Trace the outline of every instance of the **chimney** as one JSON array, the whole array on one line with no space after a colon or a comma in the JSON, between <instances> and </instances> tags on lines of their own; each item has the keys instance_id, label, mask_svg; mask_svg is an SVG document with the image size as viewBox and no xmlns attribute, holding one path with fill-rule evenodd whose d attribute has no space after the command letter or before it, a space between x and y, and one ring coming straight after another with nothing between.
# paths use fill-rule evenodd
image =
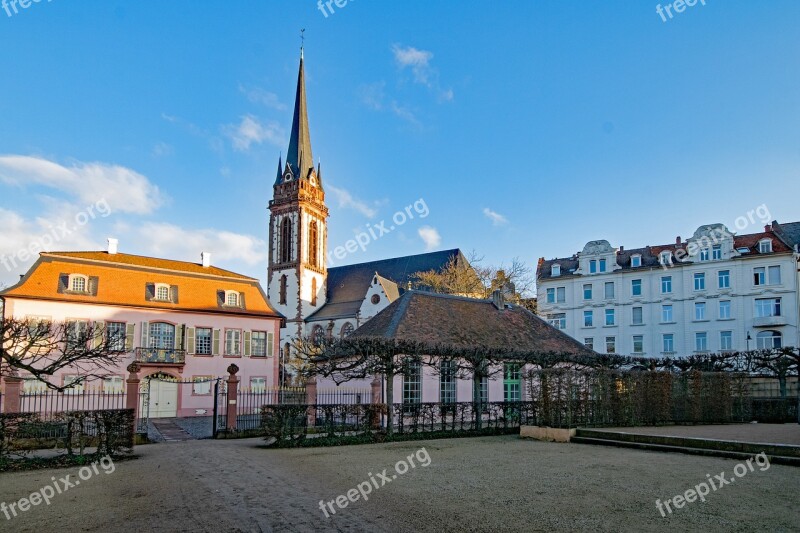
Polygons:
<instances>
[{"instance_id":1,"label":"chimney","mask_svg":"<svg viewBox=\"0 0 800 533\"><path fill-rule=\"evenodd\" d=\"M681 243L682 241L680 236L677 236L676 239L676 245L681 245Z\"/></svg>"},{"instance_id":2,"label":"chimney","mask_svg":"<svg viewBox=\"0 0 800 533\"><path fill-rule=\"evenodd\" d=\"M502 290L497 289L492 292L492 301L495 307L499 310L503 310L505 305L504 298Z\"/></svg>"},{"instance_id":3,"label":"chimney","mask_svg":"<svg viewBox=\"0 0 800 533\"><path fill-rule=\"evenodd\" d=\"M764 231L767 233L771 233L772 231L772 225L768 224L764 226Z\"/></svg>"},{"instance_id":4,"label":"chimney","mask_svg":"<svg viewBox=\"0 0 800 533\"><path fill-rule=\"evenodd\" d=\"M620 246L619 248L619 252L624 252L624 246Z\"/></svg>"},{"instance_id":5,"label":"chimney","mask_svg":"<svg viewBox=\"0 0 800 533\"><path fill-rule=\"evenodd\" d=\"M107 250L109 255L116 255L118 252L118 243L119 243L118 239L114 238L109 238L107 239L108 245L108 250Z\"/></svg>"},{"instance_id":6,"label":"chimney","mask_svg":"<svg viewBox=\"0 0 800 533\"><path fill-rule=\"evenodd\" d=\"M211 264L211 253L209 252L201 252L201 259L202 267L205 268L209 268Z\"/></svg>"}]
</instances>

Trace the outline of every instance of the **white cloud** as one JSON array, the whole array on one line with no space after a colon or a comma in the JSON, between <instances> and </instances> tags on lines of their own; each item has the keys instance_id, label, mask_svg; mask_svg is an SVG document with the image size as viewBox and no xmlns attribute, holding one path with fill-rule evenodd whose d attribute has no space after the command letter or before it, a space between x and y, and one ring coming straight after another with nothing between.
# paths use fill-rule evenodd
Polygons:
<instances>
[{"instance_id":1,"label":"white cloud","mask_svg":"<svg viewBox=\"0 0 800 533\"><path fill-rule=\"evenodd\" d=\"M200 253L204 251L212 253L212 261L240 261L248 265L254 265L267 260L267 245L265 241L254 236L213 229L186 229L169 223L146 223L139 226L135 238L135 243L155 257L179 258L189 261L199 261Z\"/></svg>"},{"instance_id":2,"label":"white cloud","mask_svg":"<svg viewBox=\"0 0 800 533\"><path fill-rule=\"evenodd\" d=\"M359 95L363 103L370 109L378 111L383 109L384 96L385 82L381 81L382 82L376 82L371 84L363 85L359 88Z\"/></svg>"},{"instance_id":3,"label":"white cloud","mask_svg":"<svg viewBox=\"0 0 800 533\"><path fill-rule=\"evenodd\" d=\"M433 53L429 51L420 50L410 46L406 47L402 47L401 45L395 44L392 48L396 63L402 68L410 67L414 76L416 82L429 86L429 80L432 70L430 66L430 61L433 57Z\"/></svg>"},{"instance_id":4,"label":"white cloud","mask_svg":"<svg viewBox=\"0 0 800 533\"><path fill-rule=\"evenodd\" d=\"M126 167L95 162L91 163L75 162L68 167L42 158L31 156L8 155L0 157L0 181L22 188L32 184L40 185L52 188L73 196L88 206L104 200L113 211L142 214L150 213L163 204L166 199L157 186L153 184L144 176Z\"/></svg>"},{"instance_id":5,"label":"white cloud","mask_svg":"<svg viewBox=\"0 0 800 533\"><path fill-rule=\"evenodd\" d=\"M402 46L398 44L393 44L392 50L396 64L402 69L410 68L416 83L426 86L435 93L439 102L453 100L454 94L452 89L442 89L439 83L439 71L431 66L431 62L434 56L432 52L415 48L411 46Z\"/></svg>"},{"instance_id":6,"label":"white cloud","mask_svg":"<svg viewBox=\"0 0 800 533\"><path fill-rule=\"evenodd\" d=\"M409 109L400 105L394 100L391 104L391 109L394 114L400 118L408 122L417 128L421 128L422 124L413 112Z\"/></svg>"},{"instance_id":7,"label":"white cloud","mask_svg":"<svg viewBox=\"0 0 800 533\"><path fill-rule=\"evenodd\" d=\"M164 157L173 154L174 150L172 146L164 142L157 142L153 147L152 152L153 156L158 157Z\"/></svg>"},{"instance_id":8,"label":"white cloud","mask_svg":"<svg viewBox=\"0 0 800 533\"><path fill-rule=\"evenodd\" d=\"M68 217L61 213L55 214L48 211L49 218L40 217L30 220L11 210L0 208L0 226L3 230L0 234L0 282L11 285L17 282L20 274L24 274L38 257L39 252L70 249L85 250L97 249L98 245L89 235L88 227L74 223L74 212Z\"/></svg>"},{"instance_id":9,"label":"white cloud","mask_svg":"<svg viewBox=\"0 0 800 533\"><path fill-rule=\"evenodd\" d=\"M261 104L267 107L279 110L286 110L286 105L281 102L276 94L257 87L246 87L241 84L240 83L239 88L240 93L244 93L250 102Z\"/></svg>"},{"instance_id":10,"label":"white cloud","mask_svg":"<svg viewBox=\"0 0 800 533\"><path fill-rule=\"evenodd\" d=\"M338 203L339 207L352 209L362 214L368 218L374 218L378 212L373 208L366 203L358 199L354 198L350 192L344 189L341 189L329 184L325 184L325 189L334 195Z\"/></svg>"},{"instance_id":11,"label":"white cloud","mask_svg":"<svg viewBox=\"0 0 800 533\"><path fill-rule=\"evenodd\" d=\"M418 229L418 233L420 237L424 242L428 251L436 249L441 243L441 237L439 233L435 228L428 226L424 226Z\"/></svg>"},{"instance_id":12,"label":"white cloud","mask_svg":"<svg viewBox=\"0 0 800 533\"><path fill-rule=\"evenodd\" d=\"M266 141L277 146L283 146L285 134L277 121L271 121L263 125L257 118L252 115L245 115L238 125L230 124L223 127L223 132L231 139L234 149L238 151L248 151L253 144L260 144Z\"/></svg>"},{"instance_id":13,"label":"white cloud","mask_svg":"<svg viewBox=\"0 0 800 533\"><path fill-rule=\"evenodd\" d=\"M499 226L507 223L508 222L507 218L500 214L494 211L487 207L483 209L483 214L491 221L494 226Z\"/></svg>"}]
</instances>

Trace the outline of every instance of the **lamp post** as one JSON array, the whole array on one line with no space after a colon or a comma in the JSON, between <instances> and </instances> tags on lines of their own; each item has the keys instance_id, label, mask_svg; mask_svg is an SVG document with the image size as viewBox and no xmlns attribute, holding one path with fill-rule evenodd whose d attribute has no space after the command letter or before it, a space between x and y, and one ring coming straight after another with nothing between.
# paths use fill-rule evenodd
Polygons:
<instances>
[{"instance_id":1,"label":"lamp post","mask_svg":"<svg viewBox=\"0 0 800 533\"><path fill-rule=\"evenodd\" d=\"M746 339L747 349L748 353L750 350L750 342L752 339L752 338L749 331L748 331Z\"/></svg>"}]
</instances>

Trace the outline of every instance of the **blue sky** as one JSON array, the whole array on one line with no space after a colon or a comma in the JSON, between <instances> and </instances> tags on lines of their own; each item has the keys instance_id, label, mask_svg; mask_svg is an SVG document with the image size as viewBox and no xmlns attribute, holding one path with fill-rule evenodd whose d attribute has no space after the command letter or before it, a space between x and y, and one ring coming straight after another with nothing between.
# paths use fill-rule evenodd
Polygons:
<instances>
[{"instance_id":1,"label":"blue sky","mask_svg":"<svg viewBox=\"0 0 800 533\"><path fill-rule=\"evenodd\" d=\"M800 221L800 25L800 2L706 0L662 22L652 1L579 2L555 1L454 2L353 0L324 17L314 0L215 2L42 0L9 16L0 8L0 256L14 257L17 268L0 266L0 282L11 282L31 264L17 252L39 242L53 249L104 249L106 236L120 238L120 251L197 261L201 250L212 251L215 264L265 280L268 206L279 154L287 149L296 78L300 28L306 28L306 75L314 156L321 159L329 207L329 248L342 245L356 233L423 198L430 215L414 219L341 261L348 263L454 247L477 251L492 263L570 255L594 238L629 247L672 242L677 234L687 237L702 223L733 222L764 203L778 221Z\"/></svg>"}]
</instances>

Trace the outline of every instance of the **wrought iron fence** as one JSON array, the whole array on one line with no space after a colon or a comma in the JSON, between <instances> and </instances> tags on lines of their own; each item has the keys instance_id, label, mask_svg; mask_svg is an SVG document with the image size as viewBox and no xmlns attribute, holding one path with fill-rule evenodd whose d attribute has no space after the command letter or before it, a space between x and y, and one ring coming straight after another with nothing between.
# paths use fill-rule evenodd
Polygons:
<instances>
[{"instance_id":1,"label":"wrought iron fence","mask_svg":"<svg viewBox=\"0 0 800 533\"><path fill-rule=\"evenodd\" d=\"M125 409L126 405L126 395L124 391L113 391L69 389L65 391L58 391L50 389L43 389L20 394L19 413L39 413L41 419L45 420L59 413L71 411L91 411Z\"/></svg>"}]
</instances>

